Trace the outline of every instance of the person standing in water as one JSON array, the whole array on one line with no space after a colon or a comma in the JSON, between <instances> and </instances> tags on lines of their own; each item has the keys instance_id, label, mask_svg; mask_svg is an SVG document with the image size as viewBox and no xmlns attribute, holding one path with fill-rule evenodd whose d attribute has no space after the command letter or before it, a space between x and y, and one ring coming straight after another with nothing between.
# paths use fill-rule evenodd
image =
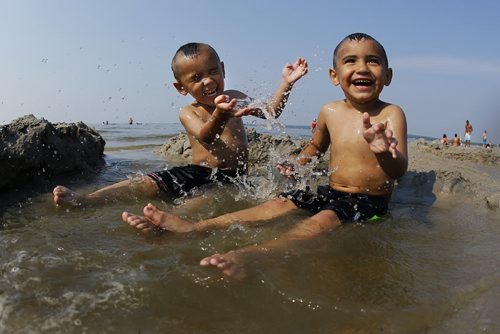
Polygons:
<instances>
[{"instance_id":1,"label":"person standing in water","mask_svg":"<svg viewBox=\"0 0 500 334\"><path fill-rule=\"evenodd\" d=\"M471 140L471 136L473 129L473 128L469 120L466 120L465 129L465 133L464 137L465 143L465 147L470 147Z\"/></svg>"},{"instance_id":2,"label":"person standing in water","mask_svg":"<svg viewBox=\"0 0 500 334\"><path fill-rule=\"evenodd\" d=\"M307 61L303 58L298 58L293 64L289 63L284 66L280 83L272 101L261 109L250 105L237 105L238 100L248 101L250 98L245 94L236 90L225 90L225 68L217 53L210 45L202 43L188 43L179 48L172 59L171 66L175 81L173 85L182 96L191 95L195 100L180 110L179 118L187 133L192 149L192 164L147 174L140 182L127 179L85 195L81 195L63 186L56 186L53 191L53 201L59 205L80 205L90 203L102 203L110 199L132 198L138 195L153 198L161 194L171 197L180 197L188 194L193 188L216 182L232 182L239 176L247 173L248 142L242 116L250 115L265 119L267 114L276 118L280 116L294 83L305 75L308 71Z\"/></svg>"}]
</instances>

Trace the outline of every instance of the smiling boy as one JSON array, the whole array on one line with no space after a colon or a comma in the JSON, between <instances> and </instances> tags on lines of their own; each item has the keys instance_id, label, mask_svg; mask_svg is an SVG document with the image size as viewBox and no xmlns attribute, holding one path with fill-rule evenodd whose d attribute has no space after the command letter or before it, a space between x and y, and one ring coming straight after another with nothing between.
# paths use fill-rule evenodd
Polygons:
<instances>
[{"instance_id":1,"label":"smiling boy","mask_svg":"<svg viewBox=\"0 0 500 334\"><path fill-rule=\"evenodd\" d=\"M171 66L175 79L174 86L181 95L192 95L195 101L185 106L180 112L179 118L187 133L192 149L192 164L148 174L140 182L128 180L121 181L86 195L80 195L63 186L56 186L53 191L53 199L56 204L65 204L78 205L92 203L100 203L104 200L131 197L139 195L152 198L160 194L177 197L188 194L193 188L216 182L231 182L238 176L247 173L248 143L242 116L251 115L264 118L268 115L279 118L294 83L306 74L308 69L306 59L300 58L293 64L286 64L282 72L282 79L272 101L263 109L237 105L239 99L249 100L248 95L236 90L225 90L225 68L217 53L210 45L201 43L189 43L179 47L172 60Z\"/></svg>"},{"instance_id":2,"label":"smiling boy","mask_svg":"<svg viewBox=\"0 0 500 334\"><path fill-rule=\"evenodd\" d=\"M235 222L244 223L261 222L289 214L296 210L307 210L311 216L275 239L258 245L251 245L222 254L214 254L201 260L200 265L215 267L228 276L239 278L246 276L245 263L249 257L287 249L292 241L309 239L336 228L345 222L354 221L363 222L375 216L381 216L387 213L388 205L396 179L405 174L408 165L407 150L407 127L404 112L399 106L381 101L379 96L385 86L391 84L392 74L384 48L378 41L366 34L357 33L345 37L334 50L333 65L329 72L332 83L343 90L345 99L325 104L320 110L316 129L309 144L302 151L297 161L301 166L311 162L313 157L321 157L330 146L329 169L329 185L318 187L317 193L300 189L285 193L274 199L252 208L193 223L159 210L149 203L144 209L144 217L124 213L122 217L125 222L140 229L149 230L153 228L179 232L186 232L225 228ZM294 174L290 167L281 166L281 172L285 175Z\"/></svg>"}]
</instances>

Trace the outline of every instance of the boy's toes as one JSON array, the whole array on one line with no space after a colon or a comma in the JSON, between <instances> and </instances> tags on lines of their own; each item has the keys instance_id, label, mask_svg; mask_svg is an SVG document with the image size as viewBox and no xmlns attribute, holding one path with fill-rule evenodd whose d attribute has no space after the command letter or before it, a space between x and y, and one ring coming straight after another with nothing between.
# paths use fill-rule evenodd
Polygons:
<instances>
[{"instance_id":1,"label":"boy's toes","mask_svg":"<svg viewBox=\"0 0 500 334\"><path fill-rule=\"evenodd\" d=\"M122 221L126 223L128 223L128 219L131 215L128 212L124 211L121 216L122 217Z\"/></svg>"}]
</instances>

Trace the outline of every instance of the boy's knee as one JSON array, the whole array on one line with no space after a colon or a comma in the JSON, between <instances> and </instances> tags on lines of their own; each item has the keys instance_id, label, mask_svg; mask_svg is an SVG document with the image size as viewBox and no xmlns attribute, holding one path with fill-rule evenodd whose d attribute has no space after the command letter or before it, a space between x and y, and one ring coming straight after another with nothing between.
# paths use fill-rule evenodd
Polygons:
<instances>
[{"instance_id":1,"label":"boy's knee","mask_svg":"<svg viewBox=\"0 0 500 334\"><path fill-rule=\"evenodd\" d=\"M290 199L283 197L278 197L273 199L268 202L269 206L273 207L273 208L292 209L298 208L297 207Z\"/></svg>"},{"instance_id":2,"label":"boy's knee","mask_svg":"<svg viewBox=\"0 0 500 334\"><path fill-rule=\"evenodd\" d=\"M341 224L341 220L338 217L335 211L331 210L323 210L315 214L312 218L317 221L318 221L322 229L327 230L335 227Z\"/></svg>"}]
</instances>

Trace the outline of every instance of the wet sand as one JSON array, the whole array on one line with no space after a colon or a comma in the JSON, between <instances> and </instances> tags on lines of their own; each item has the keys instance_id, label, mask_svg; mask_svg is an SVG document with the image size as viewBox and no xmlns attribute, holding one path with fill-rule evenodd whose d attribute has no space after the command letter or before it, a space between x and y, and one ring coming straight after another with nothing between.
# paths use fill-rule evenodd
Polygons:
<instances>
[{"instance_id":1,"label":"wet sand","mask_svg":"<svg viewBox=\"0 0 500 334\"><path fill-rule=\"evenodd\" d=\"M436 175L432 190L437 199L449 199L454 196L459 197L463 196L477 206L485 206L492 210L498 210L500 206L500 171L498 167L500 163L500 147L486 148L480 146L460 147L443 146L437 141L428 141L421 139L409 143L409 163L408 176L412 176L432 173Z\"/></svg>"}]
</instances>

